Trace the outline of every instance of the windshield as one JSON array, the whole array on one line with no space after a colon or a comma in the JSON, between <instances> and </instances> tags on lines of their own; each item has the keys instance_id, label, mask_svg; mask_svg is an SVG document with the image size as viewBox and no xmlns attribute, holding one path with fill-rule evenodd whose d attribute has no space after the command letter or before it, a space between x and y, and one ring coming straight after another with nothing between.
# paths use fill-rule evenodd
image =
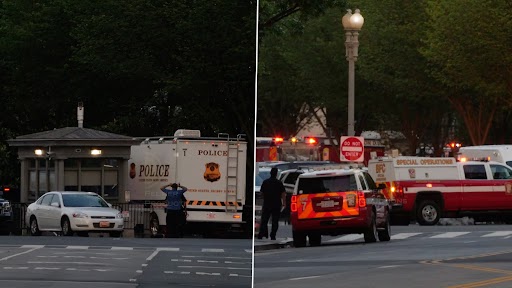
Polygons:
<instances>
[{"instance_id":1,"label":"windshield","mask_svg":"<svg viewBox=\"0 0 512 288\"><path fill-rule=\"evenodd\" d=\"M331 192L337 192L352 191L357 190L357 184L354 175L345 175L341 176L329 177L307 178L300 178L299 183L298 189L300 194L309 194Z\"/></svg>"},{"instance_id":2,"label":"windshield","mask_svg":"<svg viewBox=\"0 0 512 288\"><path fill-rule=\"evenodd\" d=\"M109 207L107 203L101 198L97 195L85 194L64 194L62 195L63 199L63 206L68 207Z\"/></svg>"}]
</instances>

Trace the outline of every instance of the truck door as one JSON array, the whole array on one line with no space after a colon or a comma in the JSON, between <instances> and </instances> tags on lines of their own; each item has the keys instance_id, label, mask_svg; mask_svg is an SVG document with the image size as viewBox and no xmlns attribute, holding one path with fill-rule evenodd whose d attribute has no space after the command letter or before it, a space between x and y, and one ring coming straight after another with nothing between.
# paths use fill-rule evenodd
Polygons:
<instances>
[{"instance_id":1,"label":"truck door","mask_svg":"<svg viewBox=\"0 0 512 288\"><path fill-rule=\"evenodd\" d=\"M463 165L464 176L466 180L462 181L463 185L463 193L461 206L461 210L489 210L490 207L500 206L500 197L496 197L493 187L493 181L488 179L488 172L485 165L483 162L482 164L469 164Z\"/></svg>"},{"instance_id":2,"label":"truck door","mask_svg":"<svg viewBox=\"0 0 512 288\"><path fill-rule=\"evenodd\" d=\"M512 209L512 169L509 168L503 165L495 164L491 164L489 165L492 178L493 186L493 200L495 208L502 209Z\"/></svg>"}]
</instances>

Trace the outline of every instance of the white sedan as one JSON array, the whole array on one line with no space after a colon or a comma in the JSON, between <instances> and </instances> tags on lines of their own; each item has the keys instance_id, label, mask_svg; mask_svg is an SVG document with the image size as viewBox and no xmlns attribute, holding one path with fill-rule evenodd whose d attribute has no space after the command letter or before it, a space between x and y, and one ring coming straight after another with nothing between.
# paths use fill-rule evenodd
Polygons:
<instances>
[{"instance_id":1,"label":"white sedan","mask_svg":"<svg viewBox=\"0 0 512 288\"><path fill-rule=\"evenodd\" d=\"M77 234L86 236L88 232L108 232L111 237L118 237L122 234L124 227L124 220L121 212L115 209L101 197L98 194L90 192L69 192L49 192L40 197L36 202L29 205L26 212L26 221L30 228L31 235L36 236L41 235L41 231L47 231L62 232L63 235L70 236L77 232Z\"/></svg>"}]
</instances>

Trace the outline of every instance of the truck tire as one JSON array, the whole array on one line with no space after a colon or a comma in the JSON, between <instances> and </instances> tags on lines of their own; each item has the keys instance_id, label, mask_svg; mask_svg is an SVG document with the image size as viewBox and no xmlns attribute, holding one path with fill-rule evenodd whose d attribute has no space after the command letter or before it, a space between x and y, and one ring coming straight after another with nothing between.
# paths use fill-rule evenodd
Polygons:
<instances>
[{"instance_id":1,"label":"truck tire","mask_svg":"<svg viewBox=\"0 0 512 288\"><path fill-rule=\"evenodd\" d=\"M294 247L298 248L301 247L305 247L307 243L306 234L302 232L298 232L294 231L292 233Z\"/></svg>"},{"instance_id":2,"label":"truck tire","mask_svg":"<svg viewBox=\"0 0 512 288\"><path fill-rule=\"evenodd\" d=\"M368 226L366 230L364 233L364 237L365 243L373 243L377 241L378 237L378 232L377 230L375 212L372 211L371 216L371 223L369 227Z\"/></svg>"},{"instance_id":3,"label":"truck tire","mask_svg":"<svg viewBox=\"0 0 512 288\"><path fill-rule=\"evenodd\" d=\"M149 227L150 229L150 237L154 238L159 236L160 232L160 226L158 216L154 215L151 215Z\"/></svg>"},{"instance_id":4,"label":"truck tire","mask_svg":"<svg viewBox=\"0 0 512 288\"><path fill-rule=\"evenodd\" d=\"M388 214L387 219L385 225L385 229L383 230L379 230L378 233L378 237L379 241L390 241L391 237L390 218Z\"/></svg>"},{"instance_id":5,"label":"truck tire","mask_svg":"<svg viewBox=\"0 0 512 288\"><path fill-rule=\"evenodd\" d=\"M422 200L418 206L416 212L416 217L418 224L426 226L430 226L435 225L439 222L440 216L440 208L439 204L435 201L431 200Z\"/></svg>"},{"instance_id":6,"label":"truck tire","mask_svg":"<svg viewBox=\"0 0 512 288\"><path fill-rule=\"evenodd\" d=\"M309 243L311 247L321 246L321 234L319 233L310 233L309 235L308 233Z\"/></svg>"}]
</instances>

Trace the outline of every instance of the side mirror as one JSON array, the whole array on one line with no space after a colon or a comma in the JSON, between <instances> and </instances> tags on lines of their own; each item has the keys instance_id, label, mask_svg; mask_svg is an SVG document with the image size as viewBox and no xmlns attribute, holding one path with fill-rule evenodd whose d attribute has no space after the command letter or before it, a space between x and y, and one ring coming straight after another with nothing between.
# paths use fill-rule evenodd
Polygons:
<instances>
[{"instance_id":1,"label":"side mirror","mask_svg":"<svg viewBox=\"0 0 512 288\"><path fill-rule=\"evenodd\" d=\"M60 208L60 204L57 202L52 202L50 206L58 208Z\"/></svg>"},{"instance_id":2,"label":"side mirror","mask_svg":"<svg viewBox=\"0 0 512 288\"><path fill-rule=\"evenodd\" d=\"M378 184L378 187L376 188L381 189L385 189L386 187L387 186L383 183Z\"/></svg>"},{"instance_id":3,"label":"side mirror","mask_svg":"<svg viewBox=\"0 0 512 288\"><path fill-rule=\"evenodd\" d=\"M110 208L112 208L112 204L111 203L107 203Z\"/></svg>"}]
</instances>

